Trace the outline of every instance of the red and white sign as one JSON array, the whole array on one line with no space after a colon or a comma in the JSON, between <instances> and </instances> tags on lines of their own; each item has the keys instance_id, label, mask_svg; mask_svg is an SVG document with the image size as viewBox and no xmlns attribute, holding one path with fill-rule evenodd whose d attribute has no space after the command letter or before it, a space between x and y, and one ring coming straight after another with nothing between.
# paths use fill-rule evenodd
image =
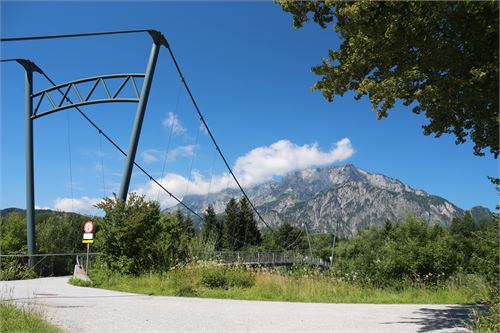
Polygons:
<instances>
[{"instance_id":1,"label":"red and white sign","mask_svg":"<svg viewBox=\"0 0 500 333\"><path fill-rule=\"evenodd\" d=\"M92 233L94 229L94 225L93 225L92 221L87 221L86 223L85 221L84 228L84 232L87 233Z\"/></svg>"}]
</instances>

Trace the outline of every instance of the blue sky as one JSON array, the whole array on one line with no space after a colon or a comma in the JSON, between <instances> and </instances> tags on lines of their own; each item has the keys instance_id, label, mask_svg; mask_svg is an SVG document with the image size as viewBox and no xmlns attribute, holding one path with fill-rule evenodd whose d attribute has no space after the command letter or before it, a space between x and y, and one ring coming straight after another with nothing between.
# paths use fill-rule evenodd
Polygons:
<instances>
[{"instance_id":1,"label":"blue sky","mask_svg":"<svg viewBox=\"0 0 500 333\"><path fill-rule=\"evenodd\" d=\"M355 102L351 93L328 104L320 93L309 90L317 78L309 68L319 63L329 49L339 47L340 41L332 30L309 24L299 30L293 30L291 17L272 2L108 2L81 3L75 2L1 2L1 37L151 28L162 31L167 38L207 121L229 161L237 170L247 186L278 177L290 169L351 163L370 172L381 173L445 198L466 210L478 204L493 209L497 202L495 190L485 177L498 175L498 162L489 156L475 157L470 142L456 147L453 136L444 136L438 139L422 135L421 126L427 122L425 118L400 105L390 112L390 117L378 122L367 98ZM99 135L74 111L57 113L34 121L36 206L98 213L90 204L118 189L124 160L104 139L100 150ZM163 181L179 195L210 191L232 185L226 176L220 159L214 159L214 149L205 133L199 129L199 122L184 90L179 90L179 79L166 50L161 49L136 160L155 176L161 177L165 150L173 127ZM57 83L103 74L145 72L152 40L145 34L7 43L1 45L1 58L21 57L33 60ZM1 67L1 207L24 207L24 76L20 66L9 62ZM136 105L115 103L86 107L84 111L124 148L128 146ZM157 190L151 187L146 178L135 169L130 188L155 198ZM50 85L37 75L34 90L38 91ZM70 183L69 150L71 150L72 179ZM160 197L164 205L170 204L166 198Z\"/></svg>"}]
</instances>

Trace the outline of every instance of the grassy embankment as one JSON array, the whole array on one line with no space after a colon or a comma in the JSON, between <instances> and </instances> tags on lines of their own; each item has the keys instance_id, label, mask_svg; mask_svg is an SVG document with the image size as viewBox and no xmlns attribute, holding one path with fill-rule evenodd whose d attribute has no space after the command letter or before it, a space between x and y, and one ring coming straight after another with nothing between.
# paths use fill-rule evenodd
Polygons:
<instances>
[{"instance_id":1,"label":"grassy embankment","mask_svg":"<svg viewBox=\"0 0 500 333\"><path fill-rule=\"evenodd\" d=\"M452 279L432 285L421 283L402 283L399 287L379 288L332 276L328 273L305 268L289 271L281 270L233 268L211 264L197 264L173 269L164 274L150 273L137 276L123 275L106 270L95 270L91 272L94 287L129 292L153 295L197 297L252 300L308 302L339 303L353 303L446 304L468 304L477 303L487 295L488 289L481 279L474 276L466 276L459 279Z\"/></svg>"},{"instance_id":2,"label":"grassy embankment","mask_svg":"<svg viewBox=\"0 0 500 333\"><path fill-rule=\"evenodd\" d=\"M24 332L39 333L60 333L64 332L62 329L46 322L44 318L43 313L30 306L24 307L17 307L14 303L7 301L2 301L0 304L0 332Z\"/></svg>"}]
</instances>

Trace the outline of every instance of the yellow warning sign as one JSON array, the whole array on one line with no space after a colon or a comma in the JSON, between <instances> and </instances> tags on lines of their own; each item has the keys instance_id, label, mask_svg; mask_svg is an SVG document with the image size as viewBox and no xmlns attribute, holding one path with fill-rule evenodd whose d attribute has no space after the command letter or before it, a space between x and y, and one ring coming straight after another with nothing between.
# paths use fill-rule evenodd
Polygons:
<instances>
[{"instance_id":1,"label":"yellow warning sign","mask_svg":"<svg viewBox=\"0 0 500 333\"><path fill-rule=\"evenodd\" d=\"M81 243L87 244L91 244L95 241L92 239L85 239L81 241L83 242Z\"/></svg>"}]
</instances>

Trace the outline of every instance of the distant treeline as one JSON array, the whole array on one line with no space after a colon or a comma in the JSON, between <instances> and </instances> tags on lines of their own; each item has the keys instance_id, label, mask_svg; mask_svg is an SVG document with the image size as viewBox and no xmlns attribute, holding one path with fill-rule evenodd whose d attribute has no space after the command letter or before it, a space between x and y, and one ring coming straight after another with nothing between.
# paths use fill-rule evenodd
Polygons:
<instances>
[{"instance_id":1,"label":"distant treeline","mask_svg":"<svg viewBox=\"0 0 500 333\"><path fill-rule=\"evenodd\" d=\"M191 217L179 211L172 213L162 213L158 202L147 200L132 193L126 203L110 198L105 199L97 206L105 212L104 218L49 211L37 212L36 223L37 253L74 253L84 251L85 247L81 242L83 223L89 219L94 220L96 236L92 251L100 252L99 261L111 269L127 274L138 274L148 271L167 271L173 266L190 260L205 252L226 250L235 251L292 251L308 255L310 250L314 255L330 262L332 254L333 234L310 234L311 248L304 229L284 223L275 230L259 230L250 206L245 199L229 201L222 215L217 216L211 206L206 209L200 231L196 230ZM395 285L404 281L418 281L426 283L436 283L459 273L477 274L490 281L497 281L499 268L498 236L499 232L498 215L491 221L475 222L469 213L463 217L453 219L449 226L431 225L410 215L402 222L387 221L382 228L370 227L361 231L355 237L337 239L332 268L335 273L349 279L380 286ZM1 225L0 249L2 254L27 253L25 216L16 210L2 216ZM74 258L53 258L37 264L35 271L40 275L55 275L68 274L74 264ZM1 279L18 278L33 272L26 269L25 261L4 258L1 264Z\"/></svg>"}]
</instances>

